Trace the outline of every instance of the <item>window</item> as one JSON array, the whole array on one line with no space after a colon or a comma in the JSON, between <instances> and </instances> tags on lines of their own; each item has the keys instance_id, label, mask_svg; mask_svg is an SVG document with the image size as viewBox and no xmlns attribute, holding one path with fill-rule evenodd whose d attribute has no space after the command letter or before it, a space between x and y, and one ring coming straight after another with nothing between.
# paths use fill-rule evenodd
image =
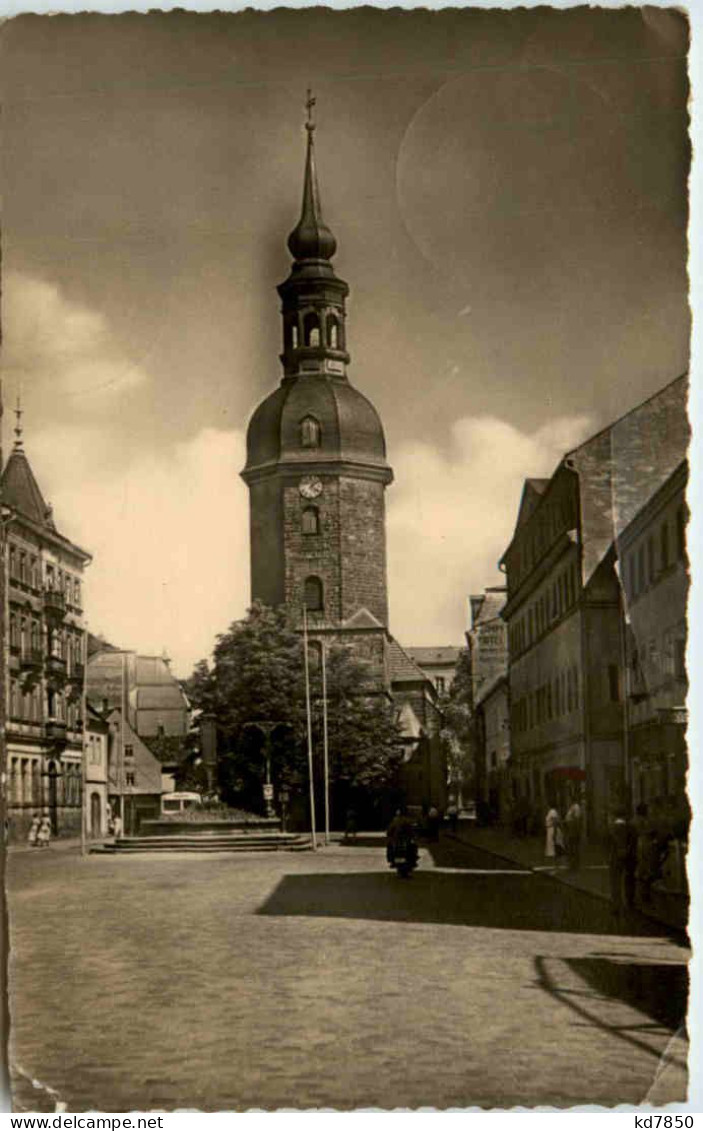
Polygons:
<instances>
[{"instance_id":1,"label":"window","mask_svg":"<svg viewBox=\"0 0 703 1131\"><path fill-rule=\"evenodd\" d=\"M630 555L627 560L627 574L628 592L630 599L631 599L637 596L636 574L636 564L634 555Z\"/></svg>"},{"instance_id":2,"label":"window","mask_svg":"<svg viewBox=\"0 0 703 1131\"><path fill-rule=\"evenodd\" d=\"M654 582L656 577L655 548L654 537L649 537L647 541L647 554L648 576L648 580L651 585Z\"/></svg>"},{"instance_id":3,"label":"window","mask_svg":"<svg viewBox=\"0 0 703 1131\"><path fill-rule=\"evenodd\" d=\"M10 613L10 643L11 649L19 650L21 645L20 627L17 615L14 613Z\"/></svg>"},{"instance_id":4,"label":"window","mask_svg":"<svg viewBox=\"0 0 703 1131\"><path fill-rule=\"evenodd\" d=\"M669 565L669 532L667 522L664 522L661 527L660 534L661 558L661 567L664 571Z\"/></svg>"},{"instance_id":5,"label":"window","mask_svg":"<svg viewBox=\"0 0 703 1131\"><path fill-rule=\"evenodd\" d=\"M305 579L304 588L304 600L305 608L309 611L323 611L323 588L321 580L317 577L311 576Z\"/></svg>"},{"instance_id":6,"label":"window","mask_svg":"<svg viewBox=\"0 0 703 1131\"><path fill-rule=\"evenodd\" d=\"M305 316L303 325L304 331L304 342L307 347L319 347L320 343L320 329L318 316L315 312L310 312Z\"/></svg>"},{"instance_id":7,"label":"window","mask_svg":"<svg viewBox=\"0 0 703 1131\"><path fill-rule=\"evenodd\" d=\"M339 325L337 319L334 315L329 315L327 319L327 343L329 349L336 350L339 348Z\"/></svg>"},{"instance_id":8,"label":"window","mask_svg":"<svg viewBox=\"0 0 703 1131\"><path fill-rule=\"evenodd\" d=\"M125 776L125 782L126 786L134 787L135 783L135 775L134 771L126 771Z\"/></svg>"},{"instance_id":9,"label":"window","mask_svg":"<svg viewBox=\"0 0 703 1131\"><path fill-rule=\"evenodd\" d=\"M609 700L612 702L620 702L620 680L619 669L616 664L608 664L608 682Z\"/></svg>"},{"instance_id":10,"label":"window","mask_svg":"<svg viewBox=\"0 0 703 1131\"><path fill-rule=\"evenodd\" d=\"M321 431L319 422L313 416L306 416L301 422L301 446L308 448L316 448L320 446L321 440Z\"/></svg>"},{"instance_id":11,"label":"window","mask_svg":"<svg viewBox=\"0 0 703 1131\"><path fill-rule=\"evenodd\" d=\"M16 578L17 574L17 552L14 546L11 546L9 553L9 570L11 578Z\"/></svg>"},{"instance_id":12,"label":"window","mask_svg":"<svg viewBox=\"0 0 703 1131\"><path fill-rule=\"evenodd\" d=\"M677 556L679 560L686 560L686 526L687 520L686 509L684 505L680 505L677 509L676 518L676 528Z\"/></svg>"},{"instance_id":13,"label":"window","mask_svg":"<svg viewBox=\"0 0 703 1131\"><path fill-rule=\"evenodd\" d=\"M26 584L28 580L27 571L27 553L21 552L19 558L19 578L22 583Z\"/></svg>"},{"instance_id":14,"label":"window","mask_svg":"<svg viewBox=\"0 0 703 1131\"><path fill-rule=\"evenodd\" d=\"M124 747L124 756L125 760L133 760L134 752L133 745L127 743Z\"/></svg>"}]
</instances>

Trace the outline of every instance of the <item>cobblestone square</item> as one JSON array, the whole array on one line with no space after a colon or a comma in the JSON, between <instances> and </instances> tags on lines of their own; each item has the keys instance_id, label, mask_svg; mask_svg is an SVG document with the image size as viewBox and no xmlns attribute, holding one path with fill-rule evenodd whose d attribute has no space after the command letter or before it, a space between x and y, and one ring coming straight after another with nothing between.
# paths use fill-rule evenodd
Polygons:
<instances>
[{"instance_id":1,"label":"cobblestone square","mask_svg":"<svg viewBox=\"0 0 703 1131\"><path fill-rule=\"evenodd\" d=\"M619 928L607 903L478 850L446 842L422 852L420 870L406 883L387 870L381 842L364 837L356 847L331 846L315 854L80 857L75 850L14 851L10 858L12 1059L16 1110L52 1110L58 1101L69 1111L195 1108L206 1110L290 1107L494 1107L662 1102L684 1099L686 1044L681 1029L686 1007L688 950L658 926L639 920Z\"/></svg>"}]
</instances>

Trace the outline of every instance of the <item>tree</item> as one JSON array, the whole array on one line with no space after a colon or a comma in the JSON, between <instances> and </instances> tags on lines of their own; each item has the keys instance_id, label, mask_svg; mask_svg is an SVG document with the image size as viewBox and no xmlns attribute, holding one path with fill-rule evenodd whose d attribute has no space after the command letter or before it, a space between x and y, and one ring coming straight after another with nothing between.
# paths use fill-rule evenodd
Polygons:
<instances>
[{"instance_id":1,"label":"tree","mask_svg":"<svg viewBox=\"0 0 703 1131\"><path fill-rule=\"evenodd\" d=\"M469 650L465 649L461 652L457 661L454 678L448 693L441 704L444 721L441 735L446 751L450 785L455 785L459 794L473 783L475 771L475 742L471 659Z\"/></svg>"},{"instance_id":2,"label":"tree","mask_svg":"<svg viewBox=\"0 0 703 1131\"><path fill-rule=\"evenodd\" d=\"M259 805L264 767L264 734L253 725L258 722L277 723L271 734L270 756L274 783L302 793L306 789L308 777L304 647L303 638L284 607L272 609L257 603L243 620L237 622L217 638L212 669L202 660L185 686L194 706L215 715L223 754L220 782L225 799ZM348 790L382 790L392 785L402 757L401 737L391 700L371 680L367 668L344 647L327 645L326 660L330 780ZM313 739L316 762L322 755L323 718L321 655L316 641L310 641L309 654ZM315 765L315 778L321 779L320 765Z\"/></svg>"}]
</instances>

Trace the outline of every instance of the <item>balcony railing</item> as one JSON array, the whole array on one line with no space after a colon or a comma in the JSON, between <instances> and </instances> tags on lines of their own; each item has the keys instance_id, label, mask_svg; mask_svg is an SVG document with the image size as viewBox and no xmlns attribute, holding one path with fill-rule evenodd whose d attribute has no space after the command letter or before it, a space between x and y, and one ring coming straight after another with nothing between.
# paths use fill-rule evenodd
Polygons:
<instances>
[{"instance_id":1,"label":"balcony railing","mask_svg":"<svg viewBox=\"0 0 703 1131\"><path fill-rule=\"evenodd\" d=\"M62 622L66 614L66 605L65 594L61 590L53 588L46 588L43 595L44 611L48 618L55 622Z\"/></svg>"},{"instance_id":2,"label":"balcony railing","mask_svg":"<svg viewBox=\"0 0 703 1131\"><path fill-rule=\"evenodd\" d=\"M65 747L66 743L67 725L63 720L53 719L46 720L44 728L46 740L61 748Z\"/></svg>"}]
</instances>

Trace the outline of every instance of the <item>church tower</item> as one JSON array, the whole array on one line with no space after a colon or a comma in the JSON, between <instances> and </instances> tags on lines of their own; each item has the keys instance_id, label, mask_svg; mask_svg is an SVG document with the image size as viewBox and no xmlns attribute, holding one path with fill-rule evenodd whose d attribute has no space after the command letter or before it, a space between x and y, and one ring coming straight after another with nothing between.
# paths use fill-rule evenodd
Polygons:
<instances>
[{"instance_id":1,"label":"church tower","mask_svg":"<svg viewBox=\"0 0 703 1131\"><path fill-rule=\"evenodd\" d=\"M371 402L351 385L346 374L351 360L347 341L345 301L350 288L335 273L332 263L337 241L323 220L315 165L313 99L309 98L303 196L300 220L287 240L293 260L290 275L279 287L283 326L282 378L279 386L256 409L248 427L246 468L241 473L250 491L251 597L271 606L286 604L300 620L305 606L311 631L339 639L371 632L379 646L388 629L385 511L385 488L392 480L381 421Z\"/></svg>"}]
</instances>

